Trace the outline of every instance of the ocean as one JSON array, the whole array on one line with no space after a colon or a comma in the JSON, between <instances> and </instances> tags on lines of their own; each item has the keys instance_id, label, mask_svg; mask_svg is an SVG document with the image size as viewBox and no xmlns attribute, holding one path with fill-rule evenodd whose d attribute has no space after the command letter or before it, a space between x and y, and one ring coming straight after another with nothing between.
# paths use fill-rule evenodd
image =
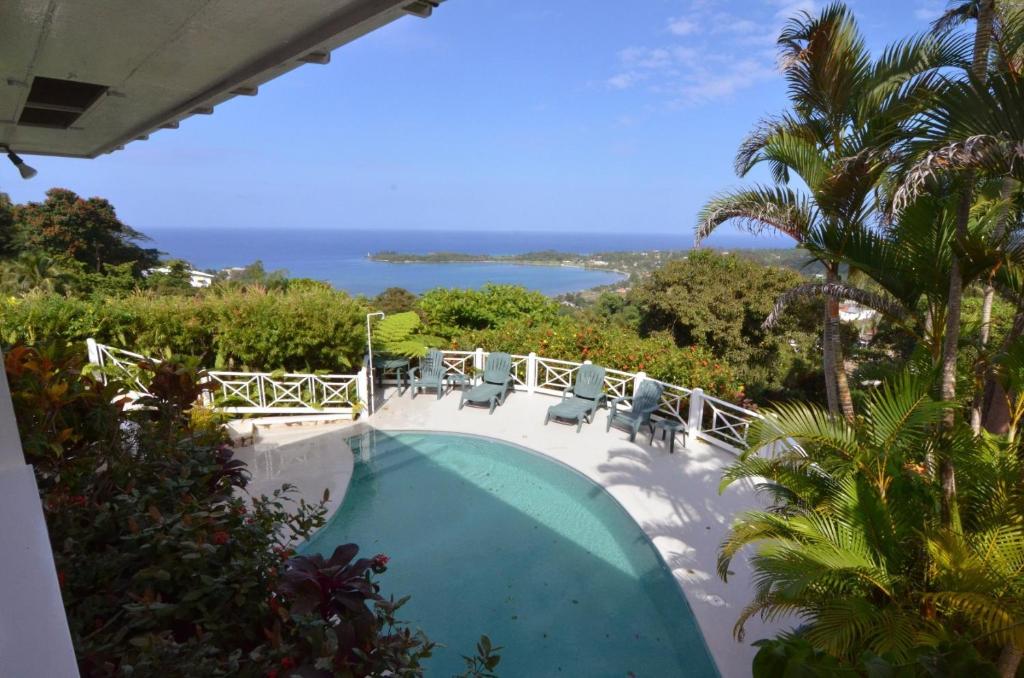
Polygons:
<instances>
[{"instance_id":1,"label":"ocean","mask_svg":"<svg viewBox=\"0 0 1024 678\"><path fill-rule=\"evenodd\" d=\"M513 283L553 296L616 282L621 277L615 272L575 268L484 263L422 264L395 264L368 260L367 254L386 250L418 254L442 251L496 255L551 250L579 253L649 250L682 250L692 247L692 233L590 233L541 231L489 232L392 230L387 231L287 229L145 229L154 246L171 257L184 259L199 269L216 269L246 265L260 259L268 271L282 269L290 276L324 280L352 294L374 295L389 287L402 287L418 294L436 287L477 288L487 283ZM768 244L749 237L715 245L731 247L748 247Z\"/></svg>"}]
</instances>

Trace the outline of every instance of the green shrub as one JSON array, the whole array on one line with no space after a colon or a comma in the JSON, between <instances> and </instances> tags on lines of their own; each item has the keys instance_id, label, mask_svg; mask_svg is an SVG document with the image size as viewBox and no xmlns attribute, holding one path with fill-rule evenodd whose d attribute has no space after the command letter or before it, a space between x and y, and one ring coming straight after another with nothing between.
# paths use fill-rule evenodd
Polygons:
<instances>
[{"instance_id":1,"label":"green shrub","mask_svg":"<svg viewBox=\"0 0 1024 678\"><path fill-rule=\"evenodd\" d=\"M531 291L519 286L489 284L478 290L437 288L424 294L419 301L419 308L426 317L429 332L446 337L453 337L468 329L478 330L496 327L507 321L527 317L542 320L555 318L558 311L557 303L538 292Z\"/></svg>"},{"instance_id":2,"label":"green shrub","mask_svg":"<svg viewBox=\"0 0 1024 678\"><path fill-rule=\"evenodd\" d=\"M466 351L480 346L487 350L526 354L532 351L543 357L575 361L589 360L606 367L630 372L643 371L655 379L688 387L700 387L709 393L734 401L743 400L743 387L731 369L705 349L698 347L679 348L668 333L660 333L644 338L621 326L596 324L579 319L561 316L546 322L524 317L495 328L464 333L454 343Z\"/></svg>"},{"instance_id":3,"label":"green shrub","mask_svg":"<svg viewBox=\"0 0 1024 678\"><path fill-rule=\"evenodd\" d=\"M697 345L706 348L740 375L752 395L761 400L803 395L801 385L820 371L820 353L817 347L821 320L820 302L804 301L789 305L775 328L767 331L761 327L780 295L807 281L798 272L789 269L762 265L734 255L722 254L707 250L694 250L686 259L674 260L656 270L632 290L627 301L639 310L641 333L670 332L679 346Z\"/></svg>"},{"instance_id":4,"label":"green shrub","mask_svg":"<svg viewBox=\"0 0 1024 678\"><path fill-rule=\"evenodd\" d=\"M157 357L172 354L196 356L218 369L233 369L310 371L315 370L344 371L360 364L365 338L363 304L345 294L315 285L298 285L294 290L269 292L257 287L206 291L196 296L142 293L103 299L75 299L53 295L31 294L21 298L0 301L0 345L61 341L79 343L88 338Z\"/></svg>"}]
</instances>

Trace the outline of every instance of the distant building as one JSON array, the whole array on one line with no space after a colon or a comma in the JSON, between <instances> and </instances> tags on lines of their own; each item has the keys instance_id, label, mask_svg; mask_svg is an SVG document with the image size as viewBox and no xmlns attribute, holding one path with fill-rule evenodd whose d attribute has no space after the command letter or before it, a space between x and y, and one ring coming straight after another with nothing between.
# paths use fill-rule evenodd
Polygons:
<instances>
[{"instance_id":1,"label":"distant building","mask_svg":"<svg viewBox=\"0 0 1024 678\"><path fill-rule=\"evenodd\" d=\"M865 322L870 321L878 317L879 313L872 309L863 306L853 301L848 300L840 303L839 314L840 320L844 322Z\"/></svg>"},{"instance_id":2,"label":"distant building","mask_svg":"<svg viewBox=\"0 0 1024 678\"><path fill-rule=\"evenodd\" d=\"M189 270L191 287L200 288L210 287L214 279L214 275L206 272L195 270ZM171 273L171 269L167 266L163 267L152 268L144 271L144 275L148 275L154 273L158 273L167 275Z\"/></svg>"}]
</instances>

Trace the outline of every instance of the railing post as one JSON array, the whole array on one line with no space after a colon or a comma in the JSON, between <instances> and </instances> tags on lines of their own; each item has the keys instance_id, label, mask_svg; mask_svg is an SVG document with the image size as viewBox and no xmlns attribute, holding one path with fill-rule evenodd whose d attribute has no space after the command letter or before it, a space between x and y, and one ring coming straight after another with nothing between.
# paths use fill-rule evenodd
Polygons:
<instances>
[{"instance_id":1,"label":"railing post","mask_svg":"<svg viewBox=\"0 0 1024 678\"><path fill-rule=\"evenodd\" d=\"M687 428L689 435L695 436L701 431L703 415L704 401L704 394L702 388L693 388L690 395Z\"/></svg>"},{"instance_id":2,"label":"railing post","mask_svg":"<svg viewBox=\"0 0 1024 678\"><path fill-rule=\"evenodd\" d=\"M483 370L485 362L484 352L482 348L478 347L474 353L473 361L473 365L476 370Z\"/></svg>"},{"instance_id":3,"label":"railing post","mask_svg":"<svg viewBox=\"0 0 1024 678\"><path fill-rule=\"evenodd\" d=\"M537 372L537 356L535 352L529 352L527 359L526 384L527 392L533 394L536 388L538 375Z\"/></svg>"},{"instance_id":4,"label":"railing post","mask_svg":"<svg viewBox=\"0 0 1024 678\"><path fill-rule=\"evenodd\" d=\"M642 372L638 372L634 375L633 386L633 392L632 396L636 396L638 390L640 385L643 381L647 379L647 376L645 372L641 371Z\"/></svg>"},{"instance_id":5,"label":"railing post","mask_svg":"<svg viewBox=\"0 0 1024 678\"><path fill-rule=\"evenodd\" d=\"M95 365L100 366L102 362L99 349L96 340L90 337L86 339L88 358L89 362Z\"/></svg>"},{"instance_id":6,"label":"railing post","mask_svg":"<svg viewBox=\"0 0 1024 678\"><path fill-rule=\"evenodd\" d=\"M367 367L364 363L357 375L356 387L357 391L357 397L363 405L363 409L360 413L360 417L364 416L364 413L368 414L369 400L369 376Z\"/></svg>"}]
</instances>

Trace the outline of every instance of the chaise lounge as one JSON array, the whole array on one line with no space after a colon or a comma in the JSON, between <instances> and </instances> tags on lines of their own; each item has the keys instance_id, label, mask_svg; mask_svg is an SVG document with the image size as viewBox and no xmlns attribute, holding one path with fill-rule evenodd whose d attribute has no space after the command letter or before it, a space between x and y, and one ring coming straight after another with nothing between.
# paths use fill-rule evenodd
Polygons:
<instances>
[{"instance_id":1,"label":"chaise lounge","mask_svg":"<svg viewBox=\"0 0 1024 678\"><path fill-rule=\"evenodd\" d=\"M463 408L466 402L489 403L489 413L493 414L497 405L503 404L506 396L513 384L511 357L508 353L490 353L487 357L482 383L461 394L459 409Z\"/></svg>"},{"instance_id":2,"label":"chaise lounge","mask_svg":"<svg viewBox=\"0 0 1024 678\"><path fill-rule=\"evenodd\" d=\"M623 396L613 399L611 403L611 411L608 416L606 430L610 430L613 424L624 426L630 433L629 442L634 442L640 427L646 425L651 429L652 435L654 428L650 420L651 416L660 406L663 385L656 381L647 379L641 382L638 386L634 396ZM631 401L628 410L621 410L619 406L627 400Z\"/></svg>"},{"instance_id":3,"label":"chaise lounge","mask_svg":"<svg viewBox=\"0 0 1024 678\"><path fill-rule=\"evenodd\" d=\"M583 422L591 423L598 408L604 404L605 396L603 392L605 376L605 368L591 364L583 364L577 372L574 384L563 393L561 402L549 407L545 421L545 426L552 418L575 422L579 433Z\"/></svg>"}]
</instances>

